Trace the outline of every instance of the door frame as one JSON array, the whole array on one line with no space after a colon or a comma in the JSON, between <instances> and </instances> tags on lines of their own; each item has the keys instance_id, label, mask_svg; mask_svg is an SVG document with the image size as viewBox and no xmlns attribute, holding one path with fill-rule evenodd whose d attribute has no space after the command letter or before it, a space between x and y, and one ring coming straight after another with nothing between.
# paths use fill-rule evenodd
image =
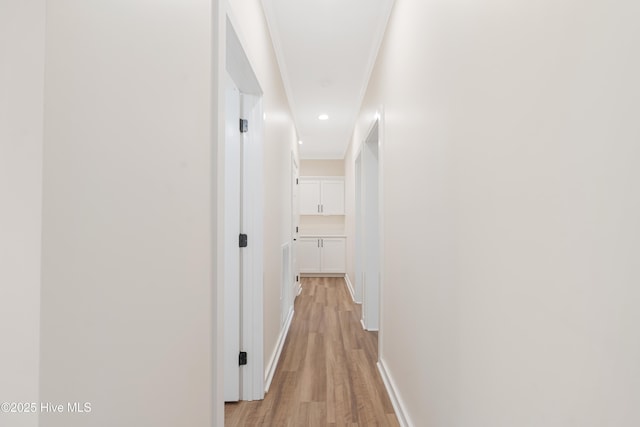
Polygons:
<instances>
[{"instance_id":1,"label":"door frame","mask_svg":"<svg viewBox=\"0 0 640 427\"><path fill-rule=\"evenodd\" d=\"M364 329L374 331L379 330L380 276L379 265L381 261L379 255L380 242L379 235L379 157L378 134L378 122L376 119L371 126L361 146L362 172L362 214L361 218L362 230L362 256L363 278L362 313L362 324ZM375 201L378 206L378 210L371 209L371 201Z\"/></svg>"},{"instance_id":2,"label":"door frame","mask_svg":"<svg viewBox=\"0 0 640 427\"><path fill-rule=\"evenodd\" d=\"M241 272L242 280L240 312L240 350L248 352L248 363L241 368L240 383L240 400L259 400L264 398L263 294L263 241L264 237L263 210L263 146L264 136L262 90L244 49L241 35L236 31L238 24L225 1L220 18L222 39L218 47L220 66L217 71L221 74L229 73L241 93L241 109L243 117L249 121L249 132L243 135L242 168L243 192L242 196L243 212L240 231L248 235L248 246L243 248ZM214 372L216 404L214 415L218 421L224 414L224 396L222 382L224 375L224 286L226 274L224 263L224 233L226 222L224 215L224 178L225 168L224 143L226 108L218 102L217 162L215 203L217 215L216 228L216 259L217 271L214 284L217 312L213 314L215 327L214 340ZM216 86L218 93L223 93L225 80L219 78Z\"/></svg>"},{"instance_id":3,"label":"door frame","mask_svg":"<svg viewBox=\"0 0 640 427\"><path fill-rule=\"evenodd\" d=\"M363 246L362 225L362 159L361 146L354 161L354 191L355 195L354 216L354 237L355 241L354 272L355 275L354 280L355 289L352 290L352 295L355 303L362 304L363 298L363 271L362 250Z\"/></svg>"},{"instance_id":4,"label":"door frame","mask_svg":"<svg viewBox=\"0 0 640 427\"><path fill-rule=\"evenodd\" d=\"M225 91L225 134L224 157L225 173L224 192L222 196L224 200L225 227L224 232L225 249L223 253L224 257L225 279L223 284L225 301L224 322L224 401L236 401L240 399L241 381L241 368L237 362L238 353L241 348L241 325L240 314L241 310L242 260L242 251L233 238L243 230L242 217L242 155L243 137L238 128L229 123L237 123L242 115L242 96L232 78L228 76L228 85Z\"/></svg>"},{"instance_id":5,"label":"door frame","mask_svg":"<svg viewBox=\"0 0 640 427\"><path fill-rule=\"evenodd\" d=\"M356 284L355 295L356 301L362 303L362 316L361 323L364 330L379 331L378 345L380 354L382 338L382 316L384 277L384 198L383 193L384 137L384 108L381 104L358 149L354 162L355 203L356 207L354 215L355 219L355 264ZM367 325L364 320L366 305L365 299L366 293L364 276L367 269L365 235L365 222L364 218L366 190L366 146L369 142L377 145L377 207L378 221L377 228L378 250L378 261L377 312L377 320L374 325ZM375 140L370 141L374 131L377 133Z\"/></svg>"},{"instance_id":6,"label":"door frame","mask_svg":"<svg viewBox=\"0 0 640 427\"><path fill-rule=\"evenodd\" d=\"M355 246L354 261L354 284L355 288L351 291L355 303L362 304L363 298L363 271L362 250L363 246L362 223L361 217L362 215L362 155L360 146L354 162L354 192L355 196L354 211L354 242Z\"/></svg>"},{"instance_id":7,"label":"door frame","mask_svg":"<svg viewBox=\"0 0 640 427\"><path fill-rule=\"evenodd\" d=\"M384 268L385 264L385 238L384 229L385 219L384 178L385 150L386 149L384 105L379 105L375 114L375 118L374 122L377 122L378 132L378 228L379 250L379 277L378 290L379 294L378 315L378 360L380 360L382 355L383 329L383 316L385 276L385 272ZM372 123L371 127L375 126Z\"/></svg>"}]
</instances>

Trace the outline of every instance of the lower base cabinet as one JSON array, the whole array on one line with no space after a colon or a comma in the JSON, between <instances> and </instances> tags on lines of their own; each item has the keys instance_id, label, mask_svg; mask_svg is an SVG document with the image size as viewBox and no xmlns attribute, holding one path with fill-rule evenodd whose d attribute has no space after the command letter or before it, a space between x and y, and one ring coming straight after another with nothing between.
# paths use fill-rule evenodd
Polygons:
<instances>
[{"instance_id":1,"label":"lower base cabinet","mask_svg":"<svg viewBox=\"0 0 640 427\"><path fill-rule=\"evenodd\" d=\"M300 273L345 273L346 269L346 239L342 237L318 237L310 238L306 237L304 238L299 238L296 246L298 251L297 256L297 260Z\"/></svg>"}]
</instances>

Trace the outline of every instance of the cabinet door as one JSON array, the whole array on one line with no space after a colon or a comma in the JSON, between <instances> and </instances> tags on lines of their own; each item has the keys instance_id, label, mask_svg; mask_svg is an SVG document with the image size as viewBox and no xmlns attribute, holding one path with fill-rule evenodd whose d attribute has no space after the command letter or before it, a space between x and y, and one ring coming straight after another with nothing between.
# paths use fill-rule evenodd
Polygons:
<instances>
[{"instance_id":1,"label":"cabinet door","mask_svg":"<svg viewBox=\"0 0 640 427\"><path fill-rule=\"evenodd\" d=\"M346 270L346 238L322 238L321 243L322 257L321 261L322 272L327 273L344 273Z\"/></svg>"},{"instance_id":2,"label":"cabinet door","mask_svg":"<svg viewBox=\"0 0 640 427\"><path fill-rule=\"evenodd\" d=\"M321 249L319 246L319 239L315 238L299 238L296 244L298 268L300 273L317 273L321 272Z\"/></svg>"},{"instance_id":3,"label":"cabinet door","mask_svg":"<svg viewBox=\"0 0 640 427\"><path fill-rule=\"evenodd\" d=\"M302 215L320 215L321 193L321 184L319 180L305 180L299 179L299 213Z\"/></svg>"},{"instance_id":4,"label":"cabinet door","mask_svg":"<svg viewBox=\"0 0 640 427\"><path fill-rule=\"evenodd\" d=\"M344 180L323 180L321 188L322 205L321 210L322 214L327 215L344 215L345 208L344 207L345 204L344 200L345 196L344 185Z\"/></svg>"}]
</instances>

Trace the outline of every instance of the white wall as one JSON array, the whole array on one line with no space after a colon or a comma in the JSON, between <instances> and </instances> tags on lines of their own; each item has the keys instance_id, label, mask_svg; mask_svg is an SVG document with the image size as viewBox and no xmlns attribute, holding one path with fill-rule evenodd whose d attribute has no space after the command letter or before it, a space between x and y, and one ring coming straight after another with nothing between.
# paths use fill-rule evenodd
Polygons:
<instances>
[{"instance_id":1,"label":"white wall","mask_svg":"<svg viewBox=\"0 0 640 427\"><path fill-rule=\"evenodd\" d=\"M302 159L300 162L300 176L344 176L344 160L322 159Z\"/></svg>"},{"instance_id":2,"label":"white wall","mask_svg":"<svg viewBox=\"0 0 640 427\"><path fill-rule=\"evenodd\" d=\"M618 1L424 1L398 0L371 80L347 160L347 178L353 195L353 159L379 105L385 104L384 157L384 283L381 339L381 357L394 380L414 426L530 427L631 427L640 425L640 330L639 245L640 191L638 103L640 96L637 16L640 11L638 2Z\"/></svg>"},{"instance_id":3,"label":"white wall","mask_svg":"<svg viewBox=\"0 0 640 427\"><path fill-rule=\"evenodd\" d=\"M38 385L41 231L43 99L44 65L44 23L45 1L3 0L0 4L0 293L0 335L2 339L0 354L0 402L37 402L39 398ZM38 414L0 414L0 424L19 427L38 426Z\"/></svg>"},{"instance_id":4,"label":"white wall","mask_svg":"<svg viewBox=\"0 0 640 427\"><path fill-rule=\"evenodd\" d=\"M245 50L263 91L263 103L265 115L264 132L264 208L265 215L264 234L264 359L266 371L273 356L281 330L281 315L280 294L282 261L281 256L281 246L291 240L291 150L298 156L296 133L265 18L260 3L255 0L232 0L231 10L239 27L238 31Z\"/></svg>"},{"instance_id":5,"label":"white wall","mask_svg":"<svg viewBox=\"0 0 640 427\"><path fill-rule=\"evenodd\" d=\"M319 215L301 215L299 223L299 232L302 234L321 234L325 233L332 234L344 234L345 230L345 215L339 215L321 216Z\"/></svg>"},{"instance_id":6,"label":"white wall","mask_svg":"<svg viewBox=\"0 0 640 427\"><path fill-rule=\"evenodd\" d=\"M63 0L47 3L45 100L41 373L41 399L52 402L92 402L91 414L42 414L41 426L210 426L212 415L212 293L213 249L212 172L215 162L212 140L212 3L206 0L189 0L180 2L80 0Z\"/></svg>"}]
</instances>

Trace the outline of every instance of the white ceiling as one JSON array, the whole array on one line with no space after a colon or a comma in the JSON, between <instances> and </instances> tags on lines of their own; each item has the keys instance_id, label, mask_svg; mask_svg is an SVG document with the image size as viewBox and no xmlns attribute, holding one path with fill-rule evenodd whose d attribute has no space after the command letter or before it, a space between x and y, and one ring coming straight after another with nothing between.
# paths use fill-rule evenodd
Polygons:
<instances>
[{"instance_id":1,"label":"white ceiling","mask_svg":"<svg viewBox=\"0 0 640 427\"><path fill-rule=\"evenodd\" d=\"M384 32L394 0L262 0L288 98L299 136L303 143L300 147L300 158L343 159ZM318 119L319 114L327 114L330 119L323 121Z\"/></svg>"}]
</instances>

